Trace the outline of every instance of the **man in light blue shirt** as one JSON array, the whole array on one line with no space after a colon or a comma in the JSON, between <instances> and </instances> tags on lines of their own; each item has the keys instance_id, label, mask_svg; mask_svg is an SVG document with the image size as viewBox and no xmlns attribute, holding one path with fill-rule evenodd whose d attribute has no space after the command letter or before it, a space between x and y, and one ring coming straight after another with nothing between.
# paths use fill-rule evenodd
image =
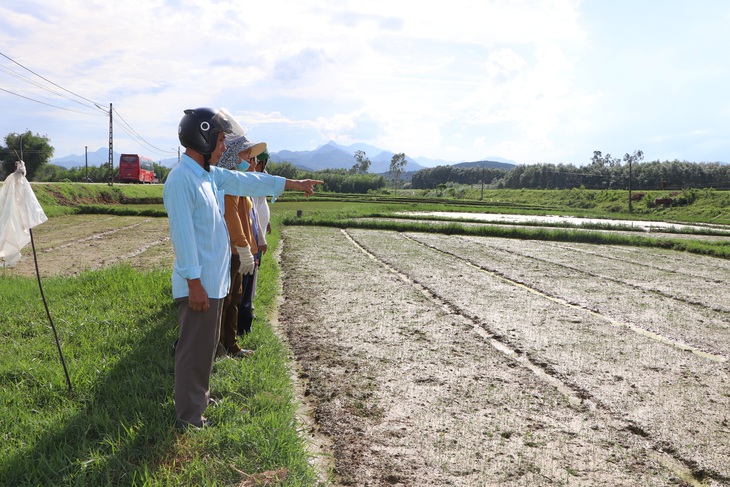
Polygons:
<instances>
[{"instance_id":1,"label":"man in light blue shirt","mask_svg":"<svg viewBox=\"0 0 730 487\"><path fill-rule=\"evenodd\" d=\"M272 202L286 189L302 190L307 195L313 194L315 185L323 183L316 180L292 180L260 173L231 171L215 166L225 149L224 137L236 122L226 111L207 108L185 110L178 129L180 142L186 149L179 164L170 172L165 183L163 199L170 223L170 234L175 253L175 260L172 278L173 297L178 307L179 337L175 355L175 405L179 427L185 430L188 426L201 427L208 425L203 413L208 404L210 378L216 347L219 339L222 304L229 290L230 274L230 242L223 214L223 197L225 193L242 196L272 196Z\"/></svg>"}]
</instances>

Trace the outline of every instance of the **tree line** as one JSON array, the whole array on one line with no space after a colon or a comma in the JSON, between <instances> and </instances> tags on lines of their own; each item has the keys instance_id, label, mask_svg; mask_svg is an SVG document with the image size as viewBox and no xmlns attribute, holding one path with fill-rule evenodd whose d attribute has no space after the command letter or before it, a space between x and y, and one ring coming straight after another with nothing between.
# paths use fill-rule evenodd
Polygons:
<instances>
[{"instance_id":1,"label":"tree line","mask_svg":"<svg viewBox=\"0 0 730 487\"><path fill-rule=\"evenodd\" d=\"M386 186L386 181L384 177L372 173L356 172L346 169L326 169L318 171L306 171L299 169L290 162L275 163L271 162L265 167L269 174L285 177L291 179L316 179L324 181L322 189L329 192L366 194L366 193L380 190Z\"/></svg>"},{"instance_id":2,"label":"tree line","mask_svg":"<svg viewBox=\"0 0 730 487\"><path fill-rule=\"evenodd\" d=\"M623 155L622 160L595 150L589 164L584 165L542 163L517 166L510 170L495 168L444 166L423 169L413 173L410 184L413 189L433 189L447 183L469 185L484 184L491 188L526 189L566 189L582 187L588 189L621 189L648 190L694 188L730 189L730 164L710 163L695 163L677 160L643 162L643 151ZM109 182L109 168L107 164L97 166L66 168L48 163L55 152L47 137L28 131L24 133L10 133L5 138L5 146L0 145L0 181L15 170L15 161L20 157L21 149L26 166L28 180L45 182L58 181L84 181ZM291 162L269 163L267 169L269 173L293 179L304 178L323 179L325 191L345 193L365 193L382 190L389 184L385 177L367 172L371 164L364 151L357 151L354 155L355 164L349 169L328 169L315 172L299 170ZM394 154L390 165L389 178L395 188L399 186L399 178L406 165L405 153ZM155 175L163 183L171 168L154 163Z\"/></svg>"},{"instance_id":3,"label":"tree line","mask_svg":"<svg viewBox=\"0 0 730 487\"><path fill-rule=\"evenodd\" d=\"M415 189L433 189L437 187L441 184L451 183L468 185L477 184L490 184L506 175L509 170L497 168L491 168L443 166L423 169L415 172L411 178L411 187Z\"/></svg>"},{"instance_id":4,"label":"tree line","mask_svg":"<svg viewBox=\"0 0 730 487\"><path fill-rule=\"evenodd\" d=\"M384 176L368 173L371 162L364 151L358 150L354 153L355 164L349 169L340 168L319 170L315 172L300 170L290 162L272 163L267 164L267 173L293 179L318 179L324 181L322 189L328 192L365 194L370 192L381 191L386 187L387 181ZM406 157L404 153L393 154L389 169L389 175L395 189L399 186L399 179L407 163Z\"/></svg>"},{"instance_id":5,"label":"tree line","mask_svg":"<svg viewBox=\"0 0 730 487\"><path fill-rule=\"evenodd\" d=\"M631 188L637 190L650 190L696 188L730 189L730 164L710 163L695 163L684 161L659 161L641 162L637 156L629 162L612 159L608 162L603 158L584 166L576 166L572 164L557 164L543 163L517 166L510 170L472 167L468 168L448 166L441 166L419 170L413 174L410 187L420 189L434 189L441 184L452 183L468 185L485 184L491 188L526 189L566 189L582 187L588 189L627 189L631 178Z\"/></svg>"},{"instance_id":6,"label":"tree line","mask_svg":"<svg viewBox=\"0 0 730 487\"><path fill-rule=\"evenodd\" d=\"M631 165L600 166L592 165L578 167L568 164L538 164L517 166L495 182L498 188L563 189L582 187L588 189L627 189L631 178L631 188L635 190L650 190L696 188L730 189L730 165L717 163L694 163L675 160L662 162L656 161L635 163Z\"/></svg>"}]
</instances>

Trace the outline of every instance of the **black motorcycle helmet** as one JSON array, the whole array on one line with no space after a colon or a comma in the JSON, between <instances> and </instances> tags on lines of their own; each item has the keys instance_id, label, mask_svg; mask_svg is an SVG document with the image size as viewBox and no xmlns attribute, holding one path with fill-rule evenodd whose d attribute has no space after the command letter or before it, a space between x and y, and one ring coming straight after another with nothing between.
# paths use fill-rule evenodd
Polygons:
<instances>
[{"instance_id":1,"label":"black motorcycle helmet","mask_svg":"<svg viewBox=\"0 0 730 487\"><path fill-rule=\"evenodd\" d=\"M178 132L180 142L182 146L192 149L204 156L207 162L216 147L219 132L232 133L231 117L226 110L217 110L209 108L184 109L185 114L179 123Z\"/></svg>"}]
</instances>

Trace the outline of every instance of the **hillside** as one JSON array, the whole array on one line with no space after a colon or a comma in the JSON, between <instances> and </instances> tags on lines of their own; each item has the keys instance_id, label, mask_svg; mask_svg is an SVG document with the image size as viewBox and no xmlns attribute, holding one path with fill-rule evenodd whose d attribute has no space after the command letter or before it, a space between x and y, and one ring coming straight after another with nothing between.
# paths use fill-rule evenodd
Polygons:
<instances>
[{"instance_id":1,"label":"hillside","mask_svg":"<svg viewBox=\"0 0 730 487\"><path fill-rule=\"evenodd\" d=\"M356 151L363 151L371 162L371 166L369 172L379 174L388 173L390 162L395 152L360 143L343 146L331 141L314 150L308 151L299 151L283 150L271 153L271 162L290 162L300 169L312 171L339 168L350 169L355 163L354 155ZM466 167L482 166L490 168L495 167L510 169L516 165L510 161L496 157L481 161L473 162L456 162L436 159L422 158L412 158L406 155L406 173L411 173L427 167L434 167L440 165L454 165ZM75 167L82 167L86 165L97 166L108 163L109 152L107 148L101 148L87 154L74 154L51 159L50 163L69 169ZM171 167L177 163L177 157L161 159L150 154L141 154L153 159L162 166ZM113 151L114 165L118 166L120 154L125 152Z\"/></svg>"},{"instance_id":2,"label":"hillside","mask_svg":"<svg viewBox=\"0 0 730 487\"><path fill-rule=\"evenodd\" d=\"M488 160L482 160L484 161L467 162L452 164L453 167L470 168L478 167L485 168L512 170L517 164Z\"/></svg>"}]
</instances>

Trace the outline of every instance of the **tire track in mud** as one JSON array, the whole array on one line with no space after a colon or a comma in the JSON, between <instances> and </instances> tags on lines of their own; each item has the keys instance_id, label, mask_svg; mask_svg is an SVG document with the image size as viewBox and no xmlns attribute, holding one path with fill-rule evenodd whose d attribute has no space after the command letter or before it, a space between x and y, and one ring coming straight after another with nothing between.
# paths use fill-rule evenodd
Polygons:
<instances>
[{"instance_id":1,"label":"tire track in mud","mask_svg":"<svg viewBox=\"0 0 730 487\"><path fill-rule=\"evenodd\" d=\"M363 252L450 312L468 319L476 329L481 329L480 335L492 346L522 365L553 386L571 402L600 408L616 420L625 424L625 430L649 442L652 450L656 454L658 461L674 471L687 482L693 485L708 485L704 482L709 479L730 484L730 477L715 469L703 467L695 460L685 455L665 438L654 435L651 431L610 405L605 403L587 389L568 379L550 364L529 352L523 351L518 343L513 345L509 337L490 328L479 316L471 315L468 311L419 280L407 271L399 269L378 256L346 230L342 230L348 239ZM616 327L627 329L637 335L682 351L687 351L705 360L715 363L727 363L727 358L721 355L708 353L696 348L649 331L628 323L623 323L597 312L544 292L518 280L509 277L494 269L489 269L462 256L427 244L414 239L400 232L400 237L415 244L458 260L464 264L510 285L524 290L564 307L585 312Z\"/></svg>"}]
</instances>

